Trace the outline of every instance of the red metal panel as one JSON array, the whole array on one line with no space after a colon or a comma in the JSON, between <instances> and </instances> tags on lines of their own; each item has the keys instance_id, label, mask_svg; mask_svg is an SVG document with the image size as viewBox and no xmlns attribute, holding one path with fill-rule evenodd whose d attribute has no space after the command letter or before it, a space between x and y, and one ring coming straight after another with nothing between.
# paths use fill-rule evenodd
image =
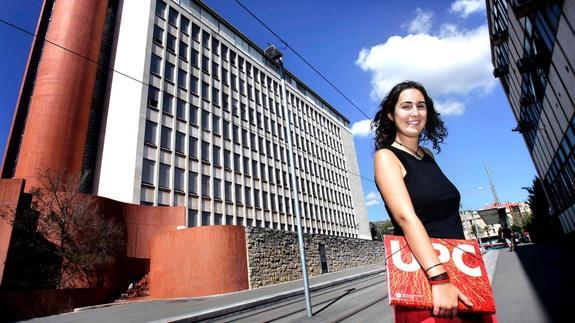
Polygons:
<instances>
[{"instance_id":1,"label":"red metal panel","mask_svg":"<svg viewBox=\"0 0 575 323\"><path fill-rule=\"evenodd\" d=\"M218 225L184 229L156 236L152 242L150 265L150 296L160 298L202 296L218 294L242 290L249 288L247 267L245 229L241 226Z\"/></svg>"}]
</instances>

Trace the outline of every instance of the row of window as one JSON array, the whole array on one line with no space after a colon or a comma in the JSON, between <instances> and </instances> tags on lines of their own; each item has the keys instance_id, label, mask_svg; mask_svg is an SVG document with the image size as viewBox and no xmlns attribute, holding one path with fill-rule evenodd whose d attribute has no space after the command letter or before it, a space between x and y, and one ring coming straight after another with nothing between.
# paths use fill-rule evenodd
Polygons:
<instances>
[{"instance_id":1,"label":"row of window","mask_svg":"<svg viewBox=\"0 0 575 323\"><path fill-rule=\"evenodd\" d=\"M327 125L328 127L327 132L322 132L321 138L315 134L319 127L310 127L306 120L302 120L307 123L301 127L305 127L306 131L321 140L327 142L328 146L341 152L341 147L337 145L338 141L333 139L328 142L325 137L329 138L329 134L336 133L339 137L339 128L330 122L318 113L305 104L305 110L306 114L311 116L311 120L314 124ZM252 76L252 67L256 76L256 82L259 82L257 75L261 75L261 77L267 79L271 89L272 82L276 93L278 84L269 77L264 75L263 71L259 71L248 62L238 55L240 62L240 71L244 69L244 61L246 64L246 70L248 77ZM175 47L176 41L175 36L169 34L168 49L175 53ZM202 44L208 48L210 34L202 29ZM202 69L209 74L209 58L203 54L202 65ZM180 45L184 48L180 48L180 57L187 59L187 49L188 45L180 41ZM212 62L212 73L215 73L215 77L219 79L219 66L216 62ZM288 98L293 104L295 99L298 107L303 102L292 93L290 93ZM194 49L192 49L192 63L197 66L199 53ZM223 66L221 71L224 84L228 84L228 72ZM198 30L192 34L196 40L199 41L200 29L197 25L193 24L192 29ZM160 27L156 26L160 31L156 32L157 36L156 41L162 44L163 32ZM212 52L217 53L217 46L221 43L212 37ZM222 51L222 55L226 61L228 48L223 45ZM236 82L237 76L232 73L232 88L236 88ZM239 79L240 90L243 94L245 87L243 80ZM248 84L248 97L253 100L252 93L252 86ZM256 89L255 99L260 105L260 92ZM266 96L262 93L262 101L265 106L266 103ZM190 24L186 24L186 26L182 28L186 31ZM236 57L236 53L230 50L233 54L232 57ZM297 122L303 122L299 117ZM235 58L232 62L235 66ZM159 15L163 17L164 13ZM165 12L165 9L160 11Z\"/></svg>"},{"instance_id":2,"label":"row of window","mask_svg":"<svg viewBox=\"0 0 575 323\"><path fill-rule=\"evenodd\" d=\"M224 224L224 216L220 213L214 213L212 218L211 212L207 211L203 211L201 214L201 225L198 210L188 209L188 226L193 227L203 225L203 226L212 225L219 225L223 224L253 226L280 230L295 231L296 227L295 220L292 220L293 224L289 223L277 222L268 220L254 219L237 216L234 224L234 217L230 215L226 215ZM302 228L305 233L323 234L350 237L357 237L357 235L350 227L346 227L336 224L327 223L323 221L302 221Z\"/></svg>"}]
</instances>

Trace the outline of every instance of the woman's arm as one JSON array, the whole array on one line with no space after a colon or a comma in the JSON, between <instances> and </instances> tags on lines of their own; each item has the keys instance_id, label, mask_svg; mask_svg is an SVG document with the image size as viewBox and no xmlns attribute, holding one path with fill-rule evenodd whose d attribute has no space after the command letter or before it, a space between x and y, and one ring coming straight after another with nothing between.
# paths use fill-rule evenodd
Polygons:
<instances>
[{"instance_id":1,"label":"woman's arm","mask_svg":"<svg viewBox=\"0 0 575 323\"><path fill-rule=\"evenodd\" d=\"M416 214L403 179L401 163L393 153L385 148L375 153L374 164L375 177L377 185L394 219L401 228L412 252L424 270L433 266L427 273L428 277L432 277L447 271L442 265L434 266L440 262L438 256L423 225ZM451 317L457 313L458 298L471 307L469 300L451 283L432 285L433 305L434 303L433 315Z\"/></svg>"}]
</instances>

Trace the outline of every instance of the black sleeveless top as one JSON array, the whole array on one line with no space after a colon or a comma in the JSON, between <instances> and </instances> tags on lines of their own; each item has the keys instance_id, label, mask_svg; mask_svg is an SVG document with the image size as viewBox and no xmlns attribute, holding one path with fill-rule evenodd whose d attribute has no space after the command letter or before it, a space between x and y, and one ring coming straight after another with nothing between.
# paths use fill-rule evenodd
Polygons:
<instances>
[{"instance_id":1,"label":"black sleeveless top","mask_svg":"<svg viewBox=\"0 0 575 323\"><path fill-rule=\"evenodd\" d=\"M400 149L391 146L386 147L395 154L405 168L407 173L404 177L404 182L406 186L416 213L424 226L429 236L435 238L441 238L464 239L463 229L459 213L460 195L457 189L442 172L432 157L425 153L423 158L419 160L414 156ZM394 234L404 236L403 231L392 216L390 216L391 221L394 226ZM385 207L389 215L391 215L391 213L386 203Z\"/></svg>"}]
</instances>

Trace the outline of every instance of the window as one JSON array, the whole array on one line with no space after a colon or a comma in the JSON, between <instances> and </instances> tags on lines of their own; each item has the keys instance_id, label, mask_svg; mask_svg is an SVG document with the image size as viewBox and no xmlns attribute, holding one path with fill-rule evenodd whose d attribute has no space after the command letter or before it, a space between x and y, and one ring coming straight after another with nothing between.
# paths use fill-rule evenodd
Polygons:
<instances>
[{"instance_id":1,"label":"window","mask_svg":"<svg viewBox=\"0 0 575 323\"><path fill-rule=\"evenodd\" d=\"M274 175L273 168L272 166L268 166L268 175L270 183L275 183L274 179Z\"/></svg>"},{"instance_id":2,"label":"window","mask_svg":"<svg viewBox=\"0 0 575 323\"><path fill-rule=\"evenodd\" d=\"M182 69L178 69L178 86L183 89L187 89L187 72Z\"/></svg>"},{"instance_id":3,"label":"window","mask_svg":"<svg viewBox=\"0 0 575 323\"><path fill-rule=\"evenodd\" d=\"M230 62L234 67L236 64L236 53L232 50L230 50Z\"/></svg>"},{"instance_id":4,"label":"window","mask_svg":"<svg viewBox=\"0 0 575 323\"><path fill-rule=\"evenodd\" d=\"M199 79L192 75L190 78L190 89L193 94L198 95L199 95Z\"/></svg>"},{"instance_id":5,"label":"window","mask_svg":"<svg viewBox=\"0 0 575 323\"><path fill-rule=\"evenodd\" d=\"M222 68L222 80L223 84L228 84L228 70L224 68Z\"/></svg>"},{"instance_id":6,"label":"window","mask_svg":"<svg viewBox=\"0 0 575 323\"><path fill-rule=\"evenodd\" d=\"M258 162L254 160L253 162L252 160L252 173L255 178L256 178L260 177L258 175Z\"/></svg>"},{"instance_id":7,"label":"window","mask_svg":"<svg viewBox=\"0 0 575 323\"><path fill-rule=\"evenodd\" d=\"M245 190L245 203L247 206L251 206L251 188L249 187L245 187L244 192Z\"/></svg>"},{"instance_id":8,"label":"window","mask_svg":"<svg viewBox=\"0 0 575 323\"><path fill-rule=\"evenodd\" d=\"M212 66L211 73L212 73L214 78L219 80L219 65L214 61L212 61Z\"/></svg>"},{"instance_id":9,"label":"window","mask_svg":"<svg viewBox=\"0 0 575 323\"><path fill-rule=\"evenodd\" d=\"M210 212L208 211L203 211L202 214L202 224L203 226L207 226L210 225Z\"/></svg>"},{"instance_id":10,"label":"window","mask_svg":"<svg viewBox=\"0 0 575 323\"><path fill-rule=\"evenodd\" d=\"M231 86L233 90L237 90L237 76L233 73L231 73Z\"/></svg>"},{"instance_id":11,"label":"window","mask_svg":"<svg viewBox=\"0 0 575 323\"><path fill-rule=\"evenodd\" d=\"M213 185L213 197L216 199L221 199L221 179L214 178Z\"/></svg>"},{"instance_id":12,"label":"window","mask_svg":"<svg viewBox=\"0 0 575 323\"><path fill-rule=\"evenodd\" d=\"M268 193L264 191L262 193L263 208L265 209L269 209L268 200Z\"/></svg>"},{"instance_id":13,"label":"window","mask_svg":"<svg viewBox=\"0 0 575 323\"><path fill-rule=\"evenodd\" d=\"M202 42L203 46L208 47L209 47L210 38L210 34L204 30L202 32Z\"/></svg>"},{"instance_id":14,"label":"window","mask_svg":"<svg viewBox=\"0 0 575 323\"><path fill-rule=\"evenodd\" d=\"M262 181L267 181L266 176L265 168L266 168L264 164L262 162L260 165L260 174Z\"/></svg>"},{"instance_id":15,"label":"window","mask_svg":"<svg viewBox=\"0 0 575 323\"><path fill-rule=\"evenodd\" d=\"M205 82L202 82L202 98L205 100L209 100L209 84Z\"/></svg>"},{"instance_id":16,"label":"window","mask_svg":"<svg viewBox=\"0 0 575 323\"><path fill-rule=\"evenodd\" d=\"M198 112L198 107L192 105L190 108L189 115L190 120L188 121L192 124L197 126L198 124L198 120L197 116Z\"/></svg>"},{"instance_id":17,"label":"window","mask_svg":"<svg viewBox=\"0 0 575 323\"><path fill-rule=\"evenodd\" d=\"M236 99L232 98L232 114L235 116L239 116L238 107L238 101Z\"/></svg>"},{"instance_id":18,"label":"window","mask_svg":"<svg viewBox=\"0 0 575 323\"><path fill-rule=\"evenodd\" d=\"M220 147L213 145L212 157L214 165L217 166L221 166L220 159Z\"/></svg>"},{"instance_id":19,"label":"window","mask_svg":"<svg viewBox=\"0 0 575 323\"><path fill-rule=\"evenodd\" d=\"M256 208L260 208L261 207L260 202L259 193L261 192L257 189L255 189L254 192L254 203Z\"/></svg>"},{"instance_id":20,"label":"window","mask_svg":"<svg viewBox=\"0 0 575 323\"><path fill-rule=\"evenodd\" d=\"M187 61L188 59L188 45L181 41L179 43L179 57L184 60Z\"/></svg>"},{"instance_id":21,"label":"window","mask_svg":"<svg viewBox=\"0 0 575 323\"><path fill-rule=\"evenodd\" d=\"M212 131L216 134L220 134L220 117L219 117L215 115L212 118Z\"/></svg>"},{"instance_id":22,"label":"window","mask_svg":"<svg viewBox=\"0 0 575 323\"><path fill-rule=\"evenodd\" d=\"M193 194L197 194L197 182L198 174L195 172L189 172L188 175L188 193Z\"/></svg>"},{"instance_id":23,"label":"window","mask_svg":"<svg viewBox=\"0 0 575 323\"><path fill-rule=\"evenodd\" d=\"M224 60L227 60L228 58L228 47L226 46L222 43L221 46L221 55Z\"/></svg>"},{"instance_id":24,"label":"window","mask_svg":"<svg viewBox=\"0 0 575 323\"><path fill-rule=\"evenodd\" d=\"M164 79L169 82L174 83L174 72L175 66L172 64L168 62L166 62L164 72Z\"/></svg>"},{"instance_id":25,"label":"window","mask_svg":"<svg viewBox=\"0 0 575 323\"><path fill-rule=\"evenodd\" d=\"M201 125L204 130L208 130L209 132L209 121L210 113L202 109L201 112L202 116L201 117Z\"/></svg>"},{"instance_id":26,"label":"window","mask_svg":"<svg viewBox=\"0 0 575 323\"><path fill-rule=\"evenodd\" d=\"M184 182L185 170L177 167L175 168L174 181L174 189L180 191L184 192Z\"/></svg>"},{"instance_id":27,"label":"window","mask_svg":"<svg viewBox=\"0 0 575 323\"><path fill-rule=\"evenodd\" d=\"M165 188L169 188L170 184L169 171L170 173L170 166L166 164L160 163L159 180L159 186Z\"/></svg>"},{"instance_id":28,"label":"window","mask_svg":"<svg viewBox=\"0 0 575 323\"><path fill-rule=\"evenodd\" d=\"M159 76L161 72L161 59L159 56L152 54L151 60L151 64L150 71L151 73Z\"/></svg>"},{"instance_id":29,"label":"window","mask_svg":"<svg viewBox=\"0 0 575 323\"><path fill-rule=\"evenodd\" d=\"M209 162L209 143L205 141L202 141L201 152L201 159L204 161Z\"/></svg>"},{"instance_id":30,"label":"window","mask_svg":"<svg viewBox=\"0 0 575 323\"><path fill-rule=\"evenodd\" d=\"M246 129L242 129L242 145L246 147L248 147L248 131Z\"/></svg>"},{"instance_id":31,"label":"window","mask_svg":"<svg viewBox=\"0 0 575 323\"><path fill-rule=\"evenodd\" d=\"M170 7L169 9L168 22L173 25L176 26L177 26L177 24L178 12L172 8Z\"/></svg>"},{"instance_id":32,"label":"window","mask_svg":"<svg viewBox=\"0 0 575 323\"><path fill-rule=\"evenodd\" d=\"M156 7L155 14L158 16L163 18L165 14L166 4L164 1L160 0L158 0L156 3Z\"/></svg>"},{"instance_id":33,"label":"window","mask_svg":"<svg viewBox=\"0 0 575 323\"><path fill-rule=\"evenodd\" d=\"M218 55L219 55L218 50L219 45L219 41L215 38L212 38L212 45L211 49L213 54Z\"/></svg>"},{"instance_id":34,"label":"window","mask_svg":"<svg viewBox=\"0 0 575 323\"><path fill-rule=\"evenodd\" d=\"M233 125L233 131L232 136L233 134L233 140L235 143L239 143L239 127L237 125Z\"/></svg>"},{"instance_id":35,"label":"window","mask_svg":"<svg viewBox=\"0 0 575 323\"><path fill-rule=\"evenodd\" d=\"M190 157L198 159L197 158L197 153L198 139L193 137L189 137L189 141L188 146L189 144L188 151L189 149L188 153Z\"/></svg>"},{"instance_id":36,"label":"window","mask_svg":"<svg viewBox=\"0 0 575 323\"><path fill-rule=\"evenodd\" d=\"M176 37L169 33L168 32L167 39L167 50L173 53L176 53Z\"/></svg>"},{"instance_id":37,"label":"window","mask_svg":"<svg viewBox=\"0 0 575 323\"><path fill-rule=\"evenodd\" d=\"M249 159L248 157L244 157L243 160L243 169L245 177L250 175L249 163Z\"/></svg>"},{"instance_id":38,"label":"window","mask_svg":"<svg viewBox=\"0 0 575 323\"><path fill-rule=\"evenodd\" d=\"M157 109L158 108L159 94L159 89L156 88L152 86L149 86L148 89L148 106L153 107Z\"/></svg>"},{"instance_id":39,"label":"window","mask_svg":"<svg viewBox=\"0 0 575 323\"><path fill-rule=\"evenodd\" d=\"M235 184L235 202L239 204L242 204L242 192L241 185L239 184Z\"/></svg>"},{"instance_id":40,"label":"window","mask_svg":"<svg viewBox=\"0 0 575 323\"><path fill-rule=\"evenodd\" d=\"M171 131L173 131L169 128L164 126L162 126L161 135L161 148L168 149L168 150L171 149Z\"/></svg>"},{"instance_id":41,"label":"window","mask_svg":"<svg viewBox=\"0 0 575 323\"><path fill-rule=\"evenodd\" d=\"M163 34L164 30L158 26L156 25L154 25L153 40L153 42L159 45L162 45L163 43Z\"/></svg>"},{"instance_id":42,"label":"window","mask_svg":"<svg viewBox=\"0 0 575 323\"><path fill-rule=\"evenodd\" d=\"M172 115L173 96L169 94L165 93L164 92L163 100L163 104L162 111L167 114Z\"/></svg>"},{"instance_id":43,"label":"window","mask_svg":"<svg viewBox=\"0 0 575 323\"><path fill-rule=\"evenodd\" d=\"M209 74L209 58L206 56L202 56L202 70L207 74Z\"/></svg>"},{"instance_id":44,"label":"window","mask_svg":"<svg viewBox=\"0 0 575 323\"><path fill-rule=\"evenodd\" d=\"M190 21L189 19L182 15L180 18L180 29L183 33L188 34L189 34L188 28L189 30Z\"/></svg>"},{"instance_id":45,"label":"window","mask_svg":"<svg viewBox=\"0 0 575 323\"><path fill-rule=\"evenodd\" d=\"M250 141L251 149L255 151L257 150L256 134L252 133L250 135Z\"/></svg>"},{"instance_id":46,"label":"window","mask_svg":"<svg viewBox=\"0 0 575 323\"><path fill-rule=\"evenodd\" d=\"M224 190L224 197L226 201L231 202L232 200L232 194L231 190L232 186L232 183L228 181L225 181Z\"/></svg>"},{"instance_id":47,"label":"window","mask_svg":"<svg viewBox=\"0 0 575 323\"><path fill-rule=\"evenodd\" d=\"M224 139L230 140L230 122L226 120L224 120L223 123L223 135Z\"/></svg>"},{"instance_id":48,"label":"window","mask_svg":"<svg viewBox=\"0 0 575 323\"><path fill-rule=\"evenodd\" d=\"M192 38L197 41L199 42L199 38L200 30L201 30L199 26L195 24L192 24Z\"/></svg>"},{"instance_id":49,"label":"window","mask_svg":"<svg viewBox=\"0 0 575 323\"><path fill-rule=\"evenodd\" d=\"M214 87L212 90L212 104L216 106L219 106L219 90Z\"/></svg>"},{"instance_id":50,"label":"window","mask_svg":"<svg viewBox=\"0 0 575 323\"><path fill-rule=\"evenodd\" d=\"M202 195L206 197L209 197L210 195L210 177L206 175L202 175Z\"/></svg>"},{"instance_id":51,"label":"window","mask_svg":"<svg viewBox=\"0 0 575 323\"><path fill-rule=\"evenodd\" d=\"M154 183L154 171L155 163L153 160L145 159L144 157L143 161L142 174L142 183L150 184L153 185Z\"/></svg>"},{"instance_id":52,"label":"window","mask_svg":"<svg viewBox=\"0 0 575 323\"><path fill-rule=\"evenodd\" d=\"M224 110L229 111L229 97L226 93L222 94L222 105Z\"/></svg>"},{"instance_id":53,"label":"window","mask_svg":"<svg viewBox=\"0 0 575 323\"><path fill-rule=\"evenodd\" d=\"M191 56L191 62L193 66L198 67L199 67L199 52L194 49L192 49Z\"/></svg>"},{"instance_id":54,"label":"window","mask_svg":"<svg viewBox=\"0 0 575 323\"><path fill-rule=\"evenodd\" d=\"M238 153L234 153L234 171L239 172L240 172L240 155Z\"/></svg>"},{"instance_id":55,"label":"window","mask_svg":"<svg viewBox=\"0 0 575 323\"><path fill-rule=\"evenodd\" d=\"M155 145L156 143L156 137L157 123L153 122L149 120L146 120L145 134L145 138L144 139L146 143L149 143Z\"/></svg>"},{"instance_id":56,"label":"window","mask_svg":"<svg viewBox=\"0 0 575 323\"><path fill-rule=\"evenodd\" d=\"M224 149L224 167L227 169L231 169L231 152L228 150Z\"/></svg>"},{"instance_id":57,"label":"window","mask_svg":"<svg viewBox=\"0 0 575 323\"><path fill-rule=\"evenodd\" d=\"M175 147L176 152L183 153L181 154L185 153L185 134L181 132L177 131L176 130Z\"/></svg>"},{"instance_id":58,"label":"window","mask_svg":"<svg viewBox=\"0 0 575 323\"><path fill-rule=\"evenodd\" d=\"M181 119L184 119L185 121L186 114L185 109L186 111L186 102L178 98L176 102L176 116Z\"/></svg>"}]
</instances>

